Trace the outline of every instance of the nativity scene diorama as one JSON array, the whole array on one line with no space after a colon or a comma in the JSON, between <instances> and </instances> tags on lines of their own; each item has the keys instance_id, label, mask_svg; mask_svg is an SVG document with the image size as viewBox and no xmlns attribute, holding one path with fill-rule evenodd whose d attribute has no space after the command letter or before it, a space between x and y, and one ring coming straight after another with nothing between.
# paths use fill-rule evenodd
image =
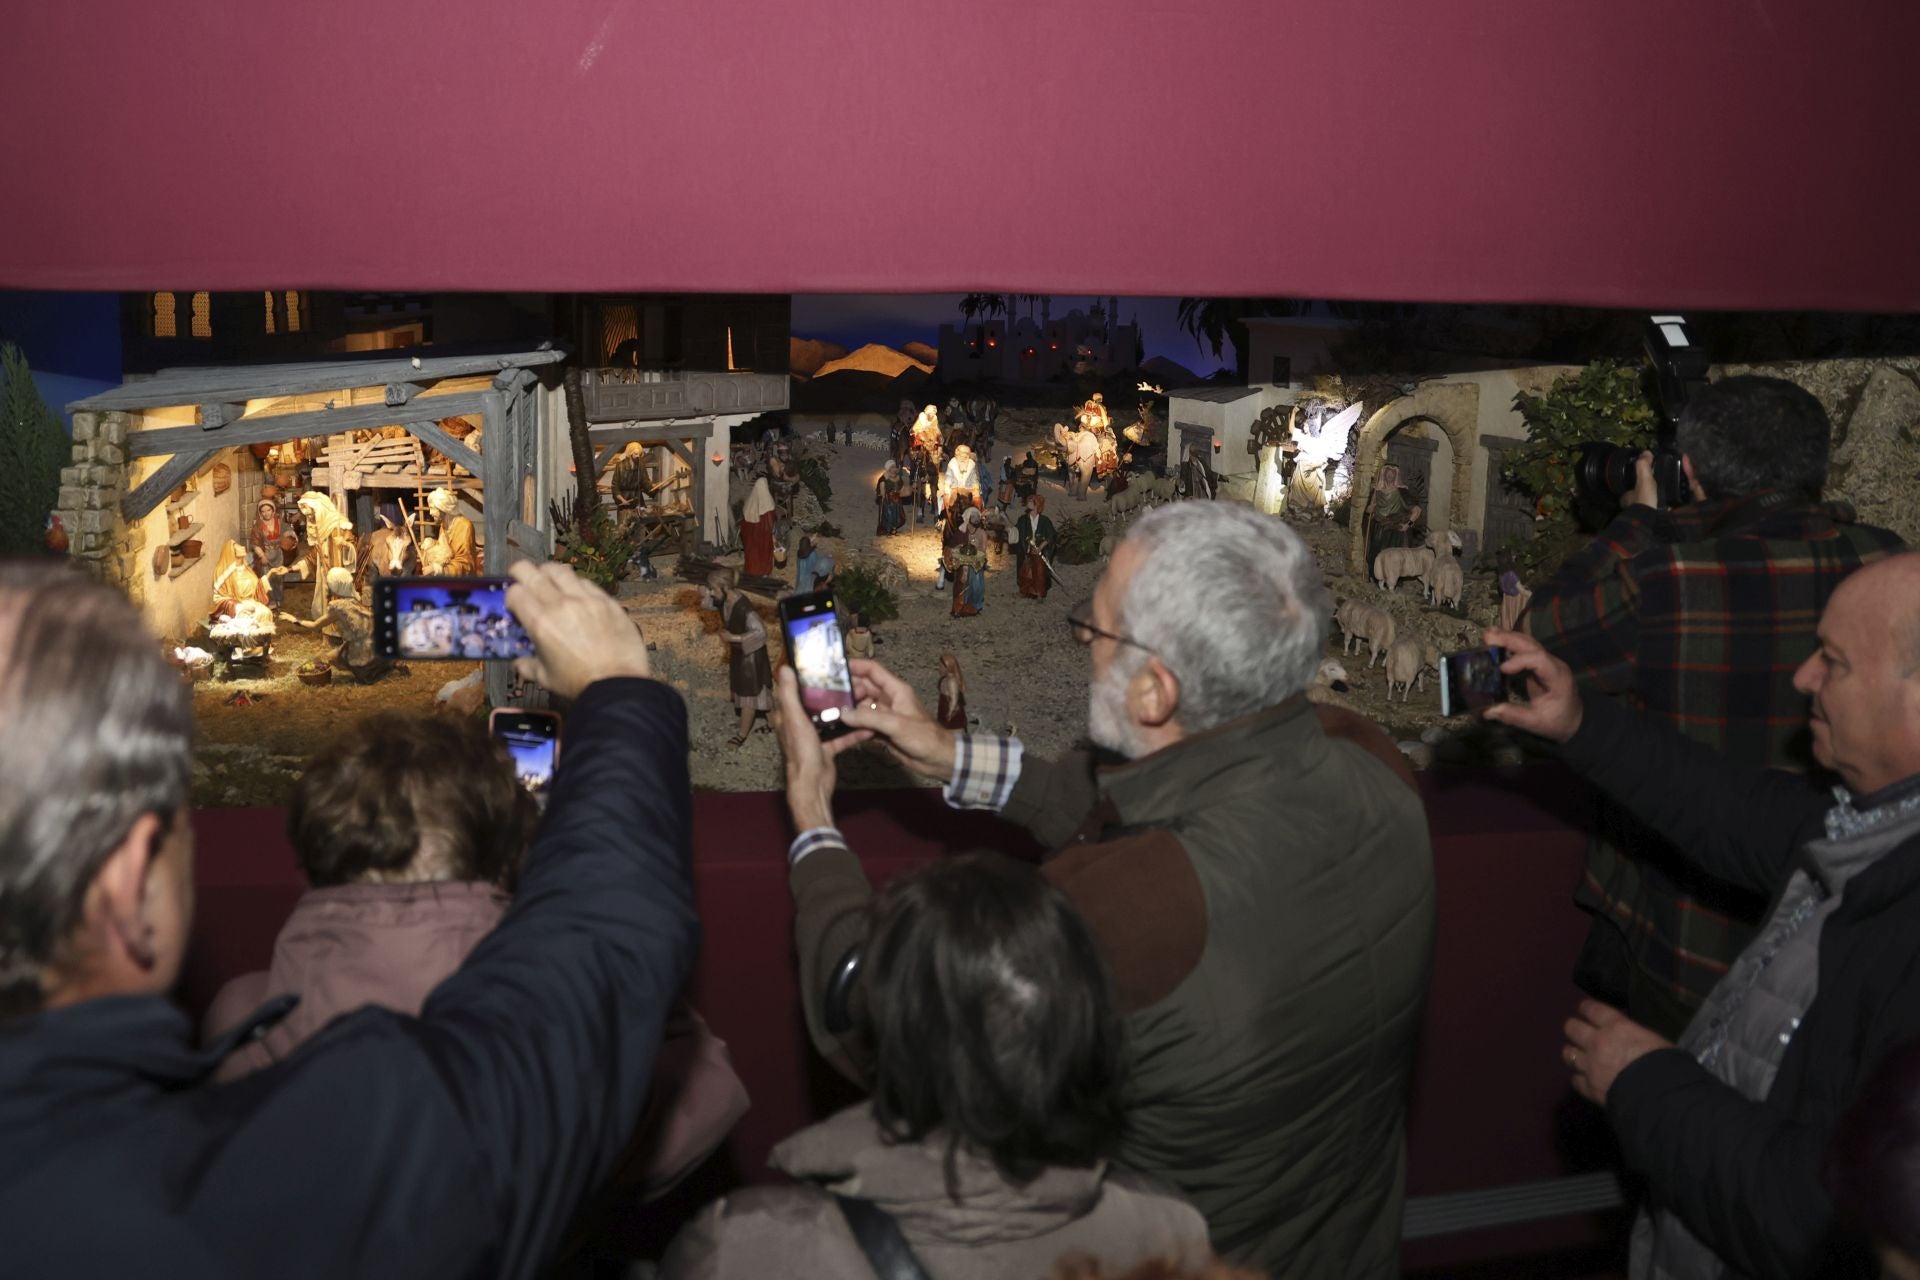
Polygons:
<instances>
[{"instance_id":1,"label":"nativity scene diorama","mask_svg":"<svg viewBox=\"0 0 1920 1280\"><path fill-rule=\"evenodd\" d=\"M1086 728L1084 659L1071 622L1134 519L1168 502L1239 502L1294 525L1317 555L1337 605L1312 699L1346 705L1381 722L1418 766L1433 762L1469 718L1443 716L1433 677L1442 655L1520 618L1541 575L1542 499L1517 478L1530 445L1529 407L1589 374L1578 367L1508 363L1399 377L1316 373L1329 363L1327 324L1285 317L1247 321L1246 381L1185 376L1170 361L1138 361L1139 336L1112 298L1064 317L943 327L938 350L919 344L892 363L846 357L847 373L802 368L785 301L598 295L553 300L547 317L562 337L483 346L401 345L294 360L172 366L72 403L73 447L56 514L67 550L138 599L195 694L206 751L238 753L214 800L261 797L244 775L275 759L288 774L337 721L398 705L471 713L529 697L485 644L414 645L419 661L383 649L375 602L383 579L500 576L518 559L564 559L616 592L648 639L656 673L688 697L696 785L733 790L776 787L779 762L767 727L773 664L784 660L776 606L794 593L832 592L847 655L886 661L954 726L1015 733L1044 751L1080 744ZM842 768L854 784L904 783L884 759L855 752ZM1059 360L1024 353L1058 338L1070 348Z\"/></svg>"}]
</instances>

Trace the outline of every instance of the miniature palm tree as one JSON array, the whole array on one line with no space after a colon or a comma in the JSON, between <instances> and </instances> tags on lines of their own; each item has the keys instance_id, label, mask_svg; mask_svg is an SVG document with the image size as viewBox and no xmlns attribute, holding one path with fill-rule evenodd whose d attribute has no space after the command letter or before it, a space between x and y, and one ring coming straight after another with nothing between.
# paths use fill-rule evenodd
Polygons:
<instances>
[{"instance_id":1,"label":"miniature palm tree","mask_svg":"<svg viewBox=\"0 0 1920 1280\"><path fill-rule=\"evenodd\" d=\"M0 555L28 555L44 550L48 518L58 498L61 468L67 464L71 446L60 417L43 402L32 380L26 359L14 344L0 344Z\"/></svg>"}]
</instances>

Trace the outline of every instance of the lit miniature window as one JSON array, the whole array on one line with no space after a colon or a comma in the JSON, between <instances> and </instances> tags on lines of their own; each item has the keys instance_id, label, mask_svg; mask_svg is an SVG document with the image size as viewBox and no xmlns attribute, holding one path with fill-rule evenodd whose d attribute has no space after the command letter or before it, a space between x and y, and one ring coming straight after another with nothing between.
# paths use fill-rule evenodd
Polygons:
<instances>
[{"instance_id":1,"label":"lit miniature window","mask_svg":"<svg viewBox=\"0 0 1920 1280\"><path fill-rule=\"evenodd\" d=\"M289 333L299 333L302 329L302 294L298 291L286 291L284 296L285 304L286 328Z\"/></svg>"},{"instance_id":2,"label":"lit miniature window","mask_svg":"<svg viewBox=\"0 0 1920 1280\"><path fill-rule=\"evenodd\" d=\"M210 294L204 290L193 294L190 335L195 338L209 338L211 334L210 311Z\"/></svg>"},{"instance_id":3,"label":"lit miniature window","mask_svg":"<svg viewBox=\"0 0 1920 1280\"><path fill-rule=\"evenodd\" d=\"M176 298L173 292L157 292L152 295L152 320L153 336L157 338L172 338L177 336L176 319Z\"/></svg>"},{"instance_id":4,"label":"lit miniature window","mask_svg":"<svg viewBox=\"0 0 1920 1280\"><path fill-rule=\"evenodd\" d=\"M612 365L623 344L631 342L637 344L639 332L637 307L629 304L607 304L602 310L603 363ZM639 363L637 359L628 363Z\"/></svg>"},{"instance_id":5,"label":"lit miniature window","mask_svg":"<svg viewBox=\"0 0 1920 1280\"><path fill-rule=\"evenodd\" d=\"M276 333L275 299L272 291L267 291L263 293L264 305L264 323L265 333L271 335Z\"/></svg>"}]
</instances>

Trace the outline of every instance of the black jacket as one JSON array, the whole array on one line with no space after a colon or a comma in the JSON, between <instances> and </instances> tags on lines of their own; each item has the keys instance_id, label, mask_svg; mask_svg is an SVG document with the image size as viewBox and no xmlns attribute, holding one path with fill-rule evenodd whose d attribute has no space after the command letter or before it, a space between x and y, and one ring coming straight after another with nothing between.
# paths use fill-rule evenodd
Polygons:
<instances>
[{"instance_id":1,"label":"black jacket","mask_svg":"<svg viewBox=\"0 0 1920 1280\"><path fill-rule=\"evenodd\" d=\"M1790 1043L1765 1101L1748 1101L1678 1049L1647 1054L1619 1074L1607 1098L1607 1110L1628 1164L1647 1179L1649 1193L1740 1274L1773 1277L1877 1274L1870 1257L1842 1233L1820 1179L1821 1163L1837 1121L1887 1051L1920 1035L1920 837L1907 840L1849 880L1820 934L1818 992ZM1652 719L1589 695L1581 729L1562 751L1569 763L1667 836L1702 869L1729 882L1775 895L1784 888L1806 841L1821 837L1831 800L1809 791L1800 775L1738 766Z\"/></svg>"},{"instance_id":2,"label":"black jacket","mask_svg":"<svg viewBox=\"0 0 1920 1280\"><path fill-rule=\"evenodd\" d=\"M339 1018L286 1062L225 1087L203 1087L229 1044L196 1051L187 1017L161 998L101 998L0 1026L0 1270L11 1276L529 1276L553 1253L579 1203L619 1154L641 1113L663 1021L690 968L698 940L690 886L690 804L685 707L673 690L652 681L618 679L590 687L570 717L568 746L512 909L460 970L433 992L418 1019L370 1008ZM285 1013L290 996L256 1014L253 1023Z\"/></svg>"}]
</instances>

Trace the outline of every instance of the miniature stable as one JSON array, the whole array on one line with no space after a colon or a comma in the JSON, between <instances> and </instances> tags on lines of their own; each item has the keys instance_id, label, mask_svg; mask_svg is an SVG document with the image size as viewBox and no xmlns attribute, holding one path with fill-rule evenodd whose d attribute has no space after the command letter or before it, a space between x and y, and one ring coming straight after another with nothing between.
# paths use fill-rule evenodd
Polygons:
<instances>
[{"instance_id":1,"label":"miniature stable","mask_svg":"<svg viewBox=\"0 0 1920 1280\"><path fill-rule=\"evenodd\" d=\"M69 553L128 590L190 677L271 679L278 696L334 679L311 632L328 613L328 570L348 570L363 604L370 550L404 541L409 554L385 556L386 572L406 561L426 572L502 573L515 559L548 557L552 538L542 522L550 469L545 467L539 371L564 359L564 351L550 349L494 355L443 355L232 368L176 369L72 403L75 464L63 471L57 509L72 534ZM509 674L490 670L488 695L504 701Z\"/></svg>"}]
</instances>

